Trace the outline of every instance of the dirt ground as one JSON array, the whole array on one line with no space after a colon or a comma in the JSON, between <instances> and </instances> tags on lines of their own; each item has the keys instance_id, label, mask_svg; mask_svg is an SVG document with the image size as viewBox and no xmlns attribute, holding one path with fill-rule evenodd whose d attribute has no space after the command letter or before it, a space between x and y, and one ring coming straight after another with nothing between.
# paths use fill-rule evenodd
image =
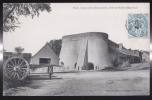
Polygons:
<instances>
[{"instance_id":1,"label":"dirt ground","mask_svg":"<svg viewBox=\"0 0 152 100\"><path fill-rule=\"evenodd\" d=\"M149 70L140 70L136 71L120 71L108 72L110 71L104 72L91 71L72 73L54 73L53 76L52 80L49 79L48 75L31 75L29 83L22 86L17 87L8 89L3 91L3 95L12 96L110 96L117 96L122 95L120 96L127 95L149 95L150 87L150 74Z\"/></svg>"}]
</instances>

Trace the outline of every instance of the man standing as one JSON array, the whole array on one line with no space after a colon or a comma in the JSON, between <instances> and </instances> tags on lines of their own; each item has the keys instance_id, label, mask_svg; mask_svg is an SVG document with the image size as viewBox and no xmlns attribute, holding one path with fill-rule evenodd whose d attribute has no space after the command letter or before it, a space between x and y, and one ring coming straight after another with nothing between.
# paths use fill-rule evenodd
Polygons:
<instances>
[{"instance_id":1,"label":"man standing","mask_svg":"<svg viewBox=\"0 0 152 100\"><path fill-rule=\"evenodd\" d=\"M48 68L49 78L51 79L53 72L53 66L52 65L48 66Z\"/></svg>"}]
</instances>

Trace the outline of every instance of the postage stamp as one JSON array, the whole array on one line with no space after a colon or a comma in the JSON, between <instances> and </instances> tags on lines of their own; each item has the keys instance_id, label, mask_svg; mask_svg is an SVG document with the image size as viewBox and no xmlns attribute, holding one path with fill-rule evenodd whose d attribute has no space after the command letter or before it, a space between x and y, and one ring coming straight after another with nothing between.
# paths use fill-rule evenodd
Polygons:
<instances>
[{"instance_id":1,"label":"postage stamp","mask_svg":"<svg viewBox=\"0 0 152 100\"><path fill-rule=\"evenodd\" d=\"M133 37L147 37L148 35L148 14L128 14L128 18L126 28L127 26L128 36Z\"/></svg>"}]
</instances>

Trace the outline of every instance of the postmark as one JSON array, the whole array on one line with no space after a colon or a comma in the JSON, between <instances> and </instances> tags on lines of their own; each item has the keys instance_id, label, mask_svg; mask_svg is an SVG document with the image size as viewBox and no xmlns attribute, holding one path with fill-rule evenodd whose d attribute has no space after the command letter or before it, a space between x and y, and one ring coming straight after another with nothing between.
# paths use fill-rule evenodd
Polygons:
<instances>
[{"instance_id":1,"label":"postmark","mask_svg":"<svg viewBox=\"0 0 152 100\"><path fill-rule=\"evenodd\" d=\"M128 36L133 37L147 37L148 35L148 14L128 14L128 17L126 25L128 33Z\"/></svg>"}]
</instances>

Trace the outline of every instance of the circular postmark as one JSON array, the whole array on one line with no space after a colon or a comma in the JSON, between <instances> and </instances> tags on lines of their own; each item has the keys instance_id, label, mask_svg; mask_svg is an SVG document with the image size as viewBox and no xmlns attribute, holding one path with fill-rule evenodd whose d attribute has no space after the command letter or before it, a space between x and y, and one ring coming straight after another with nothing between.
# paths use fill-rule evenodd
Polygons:
<instances>
[{"instance_id":1,"label":"circular postmark","mask_svg":"<svg viewBox=\"0 0 152 100\"><path fill-rule=\"evenodd\" d=\"M128 14L127 26L128 34L129 35L133 36L134 37L146 37L148 34L148 20L147 16L148 18L147 14Z\"/></svg>"}]
</instances>

